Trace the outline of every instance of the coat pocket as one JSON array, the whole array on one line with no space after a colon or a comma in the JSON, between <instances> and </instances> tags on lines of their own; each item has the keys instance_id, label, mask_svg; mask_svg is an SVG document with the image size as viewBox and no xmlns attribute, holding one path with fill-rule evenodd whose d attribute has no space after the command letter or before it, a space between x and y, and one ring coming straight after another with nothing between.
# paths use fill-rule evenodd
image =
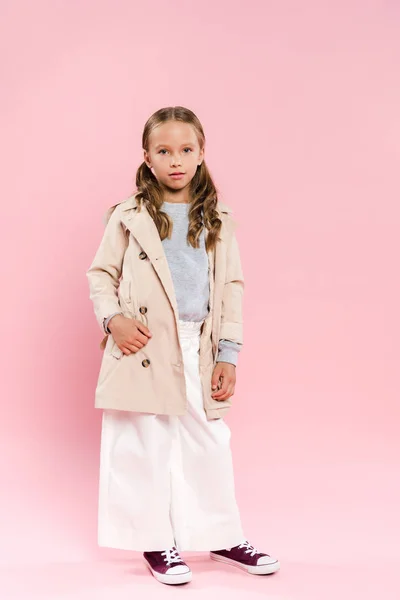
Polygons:
<instances>
[{"instance_id":1,"label":"coat pocket","mask_svg":"<svg viewBox=\"0 0 400 600\"><path fill-rule=\"evenodd\" d=\"M114 340L113 343L110 353L110 354L117 359L120 359L123 355L124 354L123 352L118 346Z\"/></svg>"},{"instance_id":2,"label":"coat pocket","mask_svg":"<svg viewBox=\"0 0 400 600\"><path fill-rule=\"evenodd\" d=\"M111 356L113 357L112 362L114 362L114 359L120 359L124 353L119 348L111 334L109 334L103 339L104 345L103 343L103 348L105 356L109 358Z\"/></svg>"}]
</instances>

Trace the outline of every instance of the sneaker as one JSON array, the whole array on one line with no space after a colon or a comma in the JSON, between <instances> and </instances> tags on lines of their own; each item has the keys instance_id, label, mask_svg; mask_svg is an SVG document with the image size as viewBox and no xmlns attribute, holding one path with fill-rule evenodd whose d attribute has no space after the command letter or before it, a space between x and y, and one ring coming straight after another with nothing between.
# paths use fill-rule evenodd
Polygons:
<instances>
[{"instance_id":1,"label":"sneaker","mask_svg":"<svg viewBox=\"0 0 400 600\"><path fill-rule=\"evenodd\" d=\"M281 568L278 560L265 553L260 552L257 549L250 545L248 541L245 541L237 546L223 550L213 551L210 552L210 558L214 560L235 566L247 571L248 573L257 575L270 574L276 572Z\"/></svg>"},{"instance_id":2,"label":"sneaker","mask_svg":"<svg viewBox=\"0 0 400 600\"><path fill-rule=\"evenodd\" d=\"M192 572L188 566L180 557L175 547L173 547L164 551L144 552L143 555L147 565L155 578L162 583L174 585L190 582L192 578Z\"/></svg>"}]
</instances>

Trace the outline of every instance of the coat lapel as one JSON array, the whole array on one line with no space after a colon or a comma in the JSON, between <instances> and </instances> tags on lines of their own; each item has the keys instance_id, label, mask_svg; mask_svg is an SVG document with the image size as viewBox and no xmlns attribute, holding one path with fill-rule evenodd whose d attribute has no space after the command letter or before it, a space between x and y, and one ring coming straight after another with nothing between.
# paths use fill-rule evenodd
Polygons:
<instances>
[{"instance_id":1,"label":"coat lapel","mask_svg":"<svg viewBox=\"0 0 400 600\"><path fill-rule=\"evenodd\" d=\"M135 238L147 255L155 270L164 288L177 318L178 318L178 310L176 296L172 278L163 245L156 226L145 206L142 206L140 212L136 210L131 210L125 213L122 219L123 222Z\"/></svg>"}]
</instances>

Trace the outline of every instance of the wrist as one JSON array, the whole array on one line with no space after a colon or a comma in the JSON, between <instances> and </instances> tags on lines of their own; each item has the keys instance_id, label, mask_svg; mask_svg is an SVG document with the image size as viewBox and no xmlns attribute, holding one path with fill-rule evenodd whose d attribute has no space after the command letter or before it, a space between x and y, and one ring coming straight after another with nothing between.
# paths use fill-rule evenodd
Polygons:
<instances>
[{"instance_id":1,"label":"wrist","mask_svg":"<svg viewBox=\"0 0 400 600\"><path fill-rule=\"evenodd\" d=\"M107 325L108 328L111 333L113 329L113 328L118 321L119 318L123 316L122 313L118 313L118 314L112 316L109 321Z\"/></svg>"}]
</instances>

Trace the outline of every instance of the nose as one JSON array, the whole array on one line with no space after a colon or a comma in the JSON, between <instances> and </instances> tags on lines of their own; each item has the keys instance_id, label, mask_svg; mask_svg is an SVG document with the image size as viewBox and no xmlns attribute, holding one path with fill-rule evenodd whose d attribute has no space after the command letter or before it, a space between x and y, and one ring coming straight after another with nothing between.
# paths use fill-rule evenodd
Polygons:
<instances>
[{"instance_id":1,"label":"nose","mask_svg":"<svg viewBox=\"0 0 400 600\"><path fill-rule=\"evenodd\" d=\"M179 156L175 157L174 155L171 159L171 167L175 166L180 165L182 164L181 157Z\"/></svg>"}]
</instances>

